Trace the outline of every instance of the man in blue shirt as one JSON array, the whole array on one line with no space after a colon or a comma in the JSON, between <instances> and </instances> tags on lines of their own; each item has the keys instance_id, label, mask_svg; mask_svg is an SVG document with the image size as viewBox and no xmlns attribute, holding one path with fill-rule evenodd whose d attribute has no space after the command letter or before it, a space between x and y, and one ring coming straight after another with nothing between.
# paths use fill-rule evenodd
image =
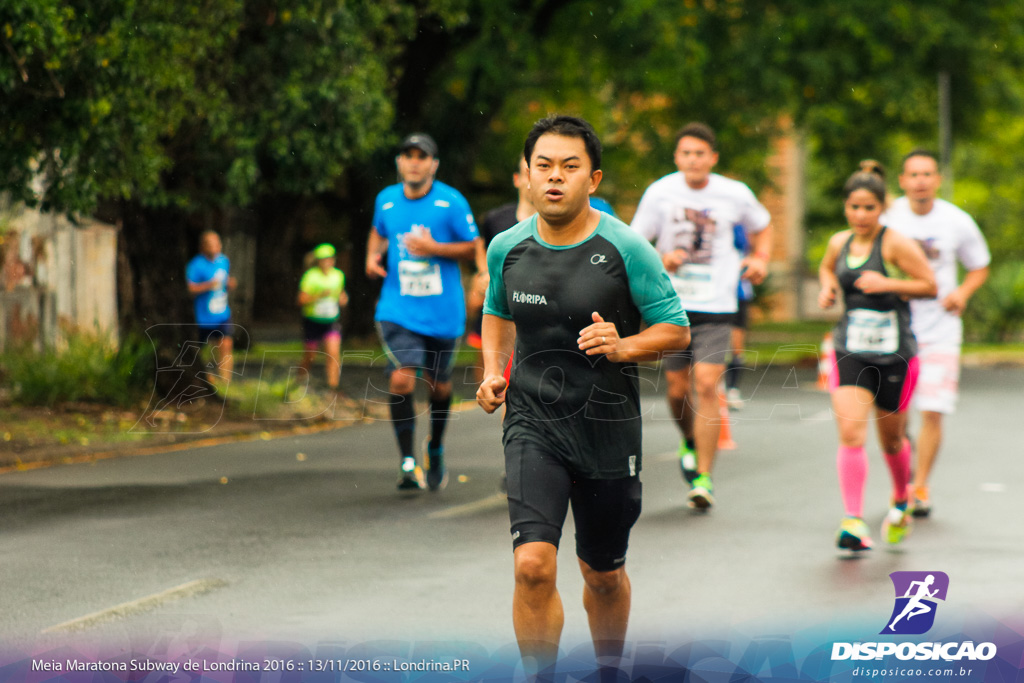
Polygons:
<instances>
[{"instance_id":1,"label":"man in blue shirt","mask_svg":"<svg viewBox=\"0 0 1024 683\"><path fill-rule=\"evenodd\" d=\"M417 373L421 370L430 387L431 434L427 447L427 486L434 492L447 484L447 472L444 460L443 435L447 423L452 393L451 375L458 341L465 329L466 315L459 260L473 260L480 234L467 201L457 190L435 179L438 164L436 143L429 135L418 133L408 136L400 145L396 163L401 182L379 192L367 247L366 272L369 278L384 278L375 318L388 361L391 418L402 459L398 489L412 492L424 487L414 448L414 392Z\"/></svg>"},{"instance_id":2,"label":"man in blue shirt","mask_svg":"<svg viewBox=\"0 0 1024 683\"><path fill-rule=\"evenodd\" d=\"M233 344L231 314L227 294L236 287L236 279L229 275L230 267L229 259L222 253L222 244L218 233L208 229L200 235L200 253L186 265L186 279L189 294L194 297L194 312L199 331L200 342L210 344L214 349L214 357L221 379L227 381L233 370Z\"/></svg>"}]
</instances>

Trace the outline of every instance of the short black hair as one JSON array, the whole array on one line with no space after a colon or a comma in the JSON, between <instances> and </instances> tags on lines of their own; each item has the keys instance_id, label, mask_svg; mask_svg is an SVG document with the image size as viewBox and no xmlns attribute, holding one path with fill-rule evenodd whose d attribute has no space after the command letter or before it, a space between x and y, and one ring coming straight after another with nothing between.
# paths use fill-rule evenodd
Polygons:
<instances>
[{"instance_id":1,"label":"short black hair","mask_svg":"<svg viewBox=\"0 0 1024 683\"><path fill-rule=\"evenodd\" d=\"M843 188L844 198L848 198L855 191L859 189L866 189L876 196L880 202L884 205L886 201L886 196L887 192L885 183L877 173L869 171L858 171L851 175L845 183Z\"/></svg>"},{"instance_id":2,"label":"short black hair","mask_svg":"<svg viewBox=\"0 0 1024 683\"><path fill-rule=\"evenodd\" d=\"M591 125L583 119L578 117L562 115L552 115L536 122L527 136L524 147L524 156L529 167L533 151L537 141L542 135L549 133L566 137L582 139L592 166L591 172L599 170L601 166L602 147L599 138Z\"/></svg>"},{"instance_id":3,"label":"short black hair","mask_svg":"<svg viewBox=\"0 0 1024 683\"><path fill-rule=\"evenodd\" d=\"M699 122L690 122L677 131L675 138L675 145L678 146L679 141L685 137L693 137L705 141L711 146L712 150L717 151L717 145L715 132L709 125Z\"/></svg>"},{"instance_id":4,"label":"short black hair","mask_svg":"<svg viewBox=\"0 0 1024 683\"><path fill-rule=\"evenodd\" d=\"M931 150L926 148L916 148L904 156L901 162L901 171L909 159L920 156L930 158L935 161L937 166L939 166L940 162L938 154Z\"/></svg>"}]
</instances>

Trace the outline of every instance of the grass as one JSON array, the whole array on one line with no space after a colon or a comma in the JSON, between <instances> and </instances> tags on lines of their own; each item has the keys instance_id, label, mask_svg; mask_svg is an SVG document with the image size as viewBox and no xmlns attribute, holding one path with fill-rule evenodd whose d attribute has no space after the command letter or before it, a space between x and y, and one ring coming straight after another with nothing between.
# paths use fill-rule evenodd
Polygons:
<instances>
[{"instance_id":1,"label":"grass","mask_svg":"<svg viewBox=\"0 0 1024 683\"><path fill-rule=\"evenodd\" d=\"M243 418L267 420L287 420L315 418L325 413L330 407L330 397L288 377L280 380L234 380L224 395L231 414Z\"/></svg>"},{"instance_id":2,"label":"grass","mask_svg":"<svg viewBox=\"0 0 1024 683\"><path fill-rule=\"evenodd\" d=\"M824 335L832 330L833 324L827 321L802 321L800 322L763 322L752 326L747 335L746 352L746 362L750 365L755 357L759 364L771 362L772 365L803 365L817 361Z\"/></svg>"},{"instance_id":3,"label":"grass","mask_svg":"<svg viewBox=\"0 0 1024 683\"><path fill-rule=\"evenodd\" d=\"M53 409L41 407L10 406L0 408L0 450L18 451L23 449L52 446L87 446L108 443L134 442L145 439L145 434L129 431L138 419L137 413L106 407L91 405L85 406Z\"/></svg>"},{"instance_id":4,"label":"grass","mask_svg":"<svg viewBox=\"0 0 1024 683\"><path fill-rule=\"evenodd\" d=\"M759 323L751 328L748 334L747 349L758 353L758 358L765 360L773 358L779 363L787 363L799 364L816 358L824 335L832 330L833 323L826 321L802 321L781 323L773 322ZM964 343L963 348L963 357L983 358L992 362L1024 362L1024 343Z\"/></svg>"},{"instance_id":5,"label":"grass","mask_svg":"<svg viewBox=\"0 0 1024 683\"><path fill-rule=\"evenodd\" d=\"M105 340L81 333L69 333L60 350L50 349L38 352L30 347L17 347L7 350L0 358L0 374L11 388L11 398L17 403L29 406L52 406L64 402L92 402L105 405L128 406L146 393L153 374L152 353L145 342L137 338L127 338L116 348Z\"/></svg>"},{"instance_id":6,"label":"grass","mask_svg":"<svg viewBox=\"0 0 1024 683\"><path fill-rule=\"evenodd\" d=\"M21 355L14 362L27 370L18 382L35 381L42 405L15 404L11 401L0 402L0 451L16 451L47 446L93 446L145 440L150 434L132 429L146 408L149 388L140 392L134 382L126 385L124 379L137 380L138 367L129 373L125 350L120 360L105 365L101 361L111 352L80 348L83 342L77 342L79 348L65 361L49 354ZM227 394L227 414L240 419L281 420L310 419L327 409L326 398L317 391L308 391L282 372L268 380L233 380ZM756 357L757 365L805 365L816 361L823 336L833 327L828 321L786 322L764 322L754 325L748 335L748 365ZM1024 343L996 344L969 343L964 345L964 356L985 363L1024 364ZM280 369L299 364L302 353L302 342L259 343L247 352L252 360L270 364ZM84 394L76 389L70 397L57 392L50 381L58 372L81 373L87 370L93 375L75 375L88 387L105 384L104 373L113 372L115 377L110 382L117 395L90 390ZM375 338L346 340L343 350L345 364L368 366L375 362L379 365L383 351ZM476 362L476 351L463 346L457 357L457 365L468 366ZM11 353L3 357L6 384L18 391L11 375ZM193 419L203 420L201 415L189 416L189 424L169 425L170 430L194 430Z\"/></svg>"},{"instance_id":7,"label":"grass","mask_svg":"<svg viewBox=\"0 0 1024 683\"><path fill-rule=\"evenodd\" d=\"M376 337L366 337L364 338L346 338L342 350L344 364L365 365L380 364L385 352ZM254 359L262 361L264 358L272 364L297 363L301 360L303 346L301 342L290 341L286 342L262 342L254 344L247 353ZM455 361L455 365L470 365L477 361L477 351L462 343L458 349Z\"/></svg>"}]
</instances>

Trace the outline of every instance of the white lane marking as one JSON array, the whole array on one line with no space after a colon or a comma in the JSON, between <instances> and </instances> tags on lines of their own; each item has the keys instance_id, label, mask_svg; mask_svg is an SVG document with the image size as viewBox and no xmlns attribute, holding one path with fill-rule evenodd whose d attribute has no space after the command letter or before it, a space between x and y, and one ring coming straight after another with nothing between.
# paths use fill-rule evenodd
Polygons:
<instances>
[{"instance_id":1,"label":"white lane marking","mask_svg":"<svg viewBox=\"0 0 1024 683\"><path fill-rule=\"evenodd\" d=\"M505 493L498 493L483 499L433 512L427 516L431 519L440 519L457 517L504 506L507 499Z\"/></svg>"},{"instance_id":2,"label":"white lane marking","mask_svg":"<svg viewBox=\"0 0 1024 683\"><path fill-rule=\"evenodd\" d=\"M1006 485L1001 483L982 483L979 487L981 491L985 492L994 493L1001 493L1006 491Z\"/></svg>"},{"instance_id":3,"label":"white lane marking","mask_svg":"<svg viewBox=\"0 0 1024 683\"><path fill-rule=\"evenodd\" d=\"M153 610L166 603L202 594L226 586L228 582L218 579L199 579L141 598L127 602L49 627L43 630L41 634L57 633L83 630L102 623Z\"/></svg>"}]
</instances>

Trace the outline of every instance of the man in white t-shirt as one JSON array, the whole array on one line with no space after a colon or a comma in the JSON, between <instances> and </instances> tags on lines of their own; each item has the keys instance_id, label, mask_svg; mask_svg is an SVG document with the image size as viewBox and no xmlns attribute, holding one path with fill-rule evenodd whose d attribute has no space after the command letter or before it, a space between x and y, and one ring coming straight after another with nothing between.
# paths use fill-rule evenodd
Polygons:
<instances>
[{"instance_id":1,"label":"man in white t-shirt","mask_svg":"<svg viewBox=\"0 0 1024 683\"><path fill-rule=\"evenodd\" d=\"M664 358L669 408L683 435L679 453L683 475L690 484L689 506L704 510L714 504L713 486L710 475L717 449L720 422L718 390L730 350L731 327L737 308L737 288L741 273L755 285L766 276L771 244L771 216L745 184L711 172L718 160L714 130L702 123L689 123L677 133L674 160L678 171L655 181L643 194L631 227L655 245L691 323L691 348L686 352ZM744 225L753 245L748 255L742 258L734 244L735 225ZM695 389L697 404L693 406L691 387Z\"/></svg>"},{"instance_id":2,"label":"man in white t-shirt","mask_svg":"<svg viewBox=\"0 0 1024 683\"><path fill-rule=\"evenodd\" d=\"M971 297L987 278L990 255L985 239L971 216L954 205L936 197L941 182L937 156L930 151L917 149L904 158L899 183L905 195L894 201L883 217L884 224L918 241L927 255L937 280L938 296L934 299L911 300L912 328L919 345L920 375L914 397L915 406L921 411L921 425L917 445L917 459L910 498L914 516L926 516L930 513L929 476L941 444L943 415L953 413L957 402L962 338L962 313ZM966 274L962 282L958 283L958 261L965 268Z\"/></svg>"}]
</instances>

